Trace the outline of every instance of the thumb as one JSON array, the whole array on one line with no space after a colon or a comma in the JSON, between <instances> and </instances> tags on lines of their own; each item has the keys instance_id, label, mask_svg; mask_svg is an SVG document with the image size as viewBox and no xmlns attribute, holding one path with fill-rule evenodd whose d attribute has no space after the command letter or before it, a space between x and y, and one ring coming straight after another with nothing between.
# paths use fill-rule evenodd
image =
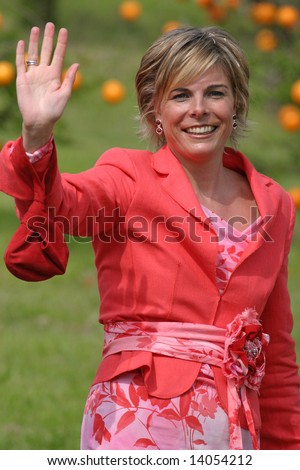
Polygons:
<instances>
[{"instance_id":1,"label":"thumb","mask_svg":"<svg viewBox=\"0 0 300 470\"><path fill-rule=\"evenodd\" d=\"M79 64L78 63L74 63L68 68L63 80L62 84L62 88L63 88L70 94L71 94L73 85L76 77L76 74L79 68Z\"/></svg>"}]
</instances>

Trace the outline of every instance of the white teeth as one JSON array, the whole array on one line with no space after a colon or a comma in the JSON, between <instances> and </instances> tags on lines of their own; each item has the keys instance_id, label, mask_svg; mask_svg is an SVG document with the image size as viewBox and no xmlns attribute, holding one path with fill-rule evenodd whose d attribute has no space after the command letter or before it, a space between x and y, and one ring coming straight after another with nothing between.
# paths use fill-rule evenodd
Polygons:
<instances>
[{"instance_id":1,"label":"white teeth","mask_svg":"<svg viewBox=\"0 0 300 470\"><path fill-rule=\"evenodd\" d=\"M203 126L201 127L193 127L186 129L186 132L192 134L204 134L212 132L217 127L211 126Z\"/></svg>"}]
</instances>

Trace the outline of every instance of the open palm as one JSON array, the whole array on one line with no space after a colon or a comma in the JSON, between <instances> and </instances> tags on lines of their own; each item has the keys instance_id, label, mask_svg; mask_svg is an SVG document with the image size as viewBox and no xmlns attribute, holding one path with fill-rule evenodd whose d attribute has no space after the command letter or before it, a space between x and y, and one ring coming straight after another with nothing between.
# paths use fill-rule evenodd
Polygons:
<instances>
[{"instance_id":1,"label":"open palm","mask_svg":"<svg viewBox=\"0 0 300 470\"><path fill-rule=\"evenodd\" d=\"M63 63L67 47L67 41L68 33L65 28L60 29L57 40L56 46L53 52L55 27L52 22L46 24L40 55L39 52L39 44L40 30L36 27L32 28L29 41L28 50L28 60L39 60L38 65L25 66L25 45L24 41L19 41L17 47L16 56L17 78L17 95L19 108L23 119L23 133L28 133L25 137L32 139L32 143L26 143L30 147L34 147L39 144L42 145L47 138L51 135L55 123L61 116L71 95L72 87L79 64L74 64L69 68L64 80L61 81Z\"/></svg>"}]
</instances>

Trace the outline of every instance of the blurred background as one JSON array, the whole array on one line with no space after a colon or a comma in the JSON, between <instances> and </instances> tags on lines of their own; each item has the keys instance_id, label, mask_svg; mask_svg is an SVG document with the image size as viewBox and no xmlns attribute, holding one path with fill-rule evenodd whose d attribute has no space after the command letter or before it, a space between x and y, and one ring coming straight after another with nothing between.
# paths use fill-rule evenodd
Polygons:
<instances>
[{"instance_id":1,"label":"blurred background","mask_svg":"<svg viewBox=\"0 0 300 470\"><path fill-rule=\"evenodd\" d=\"M148 144L137 137L136 106L134 79L142 54L163 31L183 25L201 26L219 25L234 35L248 55L251 74L250 89L251 93L250 126L247 137L239 142L239 149L247 155L258 170L277 180L293 197L297 210L295 233L290 256L289 283L295 322L294 335L300 360L300 224L299 220L300 194L300 9L298 0L251 1L235 0L144 0L137 1L97 0L0 0L0 146L20 136L21 122L16 101L15 84L15 48L18 39L28 40L30 28L35 25L43 27L47 21L54 21L58 28L63 26L69 28L69 46L65 67L74 62L80 63L72 97L65 114L57 126L55 134L61 171L76 172L89 168L104 151L112 146L146 148ZM97 322L99 306L96 277L90 240L69 238L70 259L66 275L42 283L30 284L14 278L0 259L0 449L78 449L81 420L87 392L101 358L102 328ZM13 200L0 193L0 250L2 254L18 224L15 214Z\"/></svg>"}]
</instances>

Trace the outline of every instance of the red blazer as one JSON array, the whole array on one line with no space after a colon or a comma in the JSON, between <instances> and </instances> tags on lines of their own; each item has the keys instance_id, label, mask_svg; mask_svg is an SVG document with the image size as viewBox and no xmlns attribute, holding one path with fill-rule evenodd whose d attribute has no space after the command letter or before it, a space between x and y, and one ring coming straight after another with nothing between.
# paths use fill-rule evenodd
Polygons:
<instances>
[{"instance_id":1,"label":"red blazer","mask_svg":"<svg viewBox=\"0 0 300 470\"><path fill-rule=\"evenodd\" d=\"M289 195L273 180L258 173L247 159L240 152L227 148L224 154L224 165L244 173L248 179L264 223L256 239L250 243L233 272L225 291L221 296L216 286L216 266L217 244L205 220L205 216L181 165L168 148L164 147L155 154L144 150L112 149L104 153L93 168L78 174L60 174L56 165L51 165L51 174L46 174L49 207L64 225L66 231L75 235L92 236L101 302L99 322L103 323L117 320L173 321L203 323L224 327L246 308L254 307L260 315L264 331L270 335L266 371L259 398L261 418L261 449L300 449L300 421L299 378L294 345L291 335L293 323L287 286L287 264L295 216L294 205ZM177 359L122 353L122 358L107 358L100 367L96 380L106 380L121 371L143 366L148 367L146 376L150 391L158 396L172 396L184 392L193 382L199 370L199 364ZM32 198L30 176L18 175L13 172L11 160L16 153L24 152L21 140L7 144L2 151L0 189L16 198L19 216L25 211ZM218 371L215 376L220 398L226 410L226 381ZM55 152L36 164L37 171L45 175L49 158L56 159ZM258 396L250 396L256 416L256 423L259 427Z\"/></svg>"}]
</instances>

